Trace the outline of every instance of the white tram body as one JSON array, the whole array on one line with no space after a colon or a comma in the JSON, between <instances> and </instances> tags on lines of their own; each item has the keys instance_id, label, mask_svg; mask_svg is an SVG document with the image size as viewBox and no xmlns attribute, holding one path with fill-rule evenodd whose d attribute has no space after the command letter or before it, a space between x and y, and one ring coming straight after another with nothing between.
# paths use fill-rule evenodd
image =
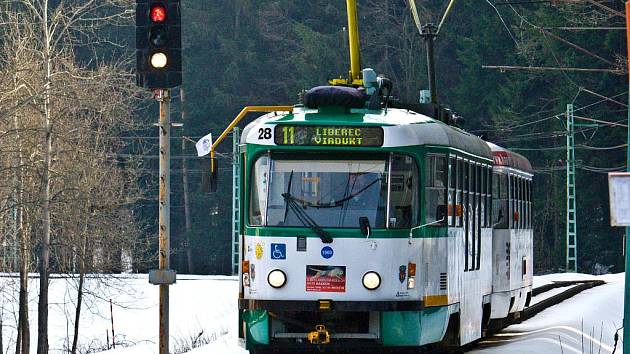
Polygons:
<instances>
[{"instance_id":1,"label":"white tram body","mask_svg":"<svg viewBox=\"0 0 630 354\"><path fill-rule=\"evenodd\" d=\"M391 109L379 111L352 110L351 114L336 114L323 110L296 107L292 113L264 115L247 126L241 139L243 180L247 181L241 193L242 215L240 299L242 333L252 349L281 344L303 345L317 325L325 324L333 341L367 342L386 347L414 347L443 341L463 345L482 338L482 331L491 319L504 318L521 311L530 297L532 284L531 167L525 158L427 116L403 109ZM384 132L379 146L303 146L277 143L282 128L313 126L331 130L334 139L368 137L341 135L349 127L378 127ZM378 188L369 185L350 199L351 206L330 207L305 201L335 188L334 178L327 176L330 172L347 174L348 179L373 178ZM309 226L292 223L301 218L299 208L308 211L333 240L329 243ZM356 220L369 215L370 230L365 236ZM364 278L378 274L378 286L371 291L366 284L377 280ZM335 228L330 220L338 220L340 212L349 216ZM374 208L361 206L363 196ZM328 178L334 185L324 185Z\"/></svg>"},{"instance_id":2,"label":"white tram body","mask_svg":"<svg viewBox=\"0 0 630 354\"><path fill-rule=\"evenodd\" d=\"M493 175L494 214L493 237L493 286L491 319L502 319L523 310L530 303L533 278L533 242L532 219L532 168L528 160L522 156L494 144L488 143L492 150L494 161Z\"/></svg>"}]
</instances>

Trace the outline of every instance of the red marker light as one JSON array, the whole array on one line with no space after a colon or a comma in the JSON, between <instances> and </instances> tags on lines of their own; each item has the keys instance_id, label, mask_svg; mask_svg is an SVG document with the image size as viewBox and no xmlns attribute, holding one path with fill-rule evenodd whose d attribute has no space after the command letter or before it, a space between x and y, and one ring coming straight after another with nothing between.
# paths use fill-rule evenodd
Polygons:
<instances>
[{"instance_id":1,"label":"red marker light","mask_svg":"<svg viewBox=\"0 0 630 354\"><path fill-rule=\"evenodd\" d=\"M166 9L162 6L159 5L151 7L150 16L151 20L155 23L161 23L165 21L166 19Z\"/></svg>"}]
</instances>

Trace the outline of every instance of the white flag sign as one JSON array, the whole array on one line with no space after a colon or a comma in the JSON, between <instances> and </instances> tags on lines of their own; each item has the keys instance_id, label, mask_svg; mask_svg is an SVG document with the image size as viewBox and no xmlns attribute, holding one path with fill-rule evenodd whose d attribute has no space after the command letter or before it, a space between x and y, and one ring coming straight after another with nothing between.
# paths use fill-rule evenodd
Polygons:
<instances>
[{"instance_id":1,"label":"white flag sign","mask_svg":"<svg viewBox=\"0 0 630 354\"><path fill-rule=\"evenodd\" d=\"M212 134L208 134L201 139L196 143L196 147L198 154L199 158L207 155L211 152L212 143L213 145L212 138Z\"/></svg>"}]
</instances>

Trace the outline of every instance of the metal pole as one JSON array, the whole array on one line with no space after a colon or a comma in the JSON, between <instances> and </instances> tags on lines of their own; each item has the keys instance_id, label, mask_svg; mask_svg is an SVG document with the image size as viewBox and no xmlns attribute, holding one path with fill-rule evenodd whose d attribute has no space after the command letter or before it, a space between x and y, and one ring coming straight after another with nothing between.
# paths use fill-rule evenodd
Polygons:
<instances>
[{"instance_id":1,"label":"metal pole","mask_svg":"<svg viewBox=\"0 0 630 354\"><path fill-rule=\"evenodd\" d=\"M630 354L630 274L629 270L630 260L630 227L626 227L625 240L625 291L624 298L623 343L624 343L623 350L623 354ZM630 75L630 1L627 1L625 5L626 13L627 48L628 54L628 63L629 75ZM630 107L628 112L628 133L627 170L630 173ZM629 91L628 101L630 106L630 91ZM630 89L630 76L629 76L628 87Z\"/></svg>"},{"instance_id":2,"label":"metal pole","mask_svg":"<svg viewBox=\"0 0 630 354\"><path fill-rule=\"evenodd\" d=\"M566 272L577 272L577 237L576 196L576 183L575 170L576 170L574 130L574 108L573 104L568 104L567 107L567 159L566 163L567 167L566 174L566 221Z\"/></svg>"},{"instance_id":3,"label":"metal pole","mask_svg":"<svg viewBox=\"0 0 630 354\"><path fill-rule=\"evenodd\" d=\"M350 85L355 80L361 79L360 54L360 46L358 26L357 0L347 0L348 24L349 43L351 68L350 73Z\"/></svg>"},{"instance_id":4,"label":"metal pole","mask_svg":"<svg viewBox=\"0 0 630 354\"><path fill-rule=\"evenodd\" d=\"M240 214L240 153L239 149L240 143L240 131L238 127L235 127L233 131L233 197L232 220L232 249L231 253L232 271L231 275L237 275L239 266L240 223L241 223Z\"/></svg>"},{"instance_id":5,"label":"metal pole","mask_svg":"<svg viewBox=\"0 0 630 354\"><path fill-rule=\"evenodd\" d=\"M159 171L159 271L170 270L170 131L171 127L170 120L170 94L169 90L159 90L156 97L160 103L160 112L159 127L160 133L159 146L160 150ZM159 284L159 354L169 354L169 284Z\"/></svg>"},{"instance_id":6,"label":"metal pole","mask_svg":"<svg viewBox=\"0 0 630 354\"><path fill-rule=\"evenodd\" d=\"M431 103L436 104L437 102L437 96L435 64L435 57L434 44L436 37L436 33L437 29L434 24L428 24L423 27L422 31L422 35L425 41L427 54L427 64L429 80L429 88L431 100Z\"/></svg>"}]
</instances>

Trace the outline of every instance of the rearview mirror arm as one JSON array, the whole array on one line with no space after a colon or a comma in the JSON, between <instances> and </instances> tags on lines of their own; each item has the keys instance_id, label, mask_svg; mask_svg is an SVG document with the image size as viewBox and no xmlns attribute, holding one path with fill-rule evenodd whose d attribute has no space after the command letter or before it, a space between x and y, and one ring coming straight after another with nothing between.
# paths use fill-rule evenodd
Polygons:
<instances>
[{"instance_id":1,"label":"rearview mirror arm","mask_svg":"<svg viewBox=\"0 0 630 354\"><path fill-rule=\"evenodd\" d=\"M411 228L409 234L409 244L413 243L412 242L412 239L413 231L424 227L436 224L441 223L444 221L445 221L445 217L443 217L439 220L435 221L422 225Z\"/></svg>"}]
</instances>

